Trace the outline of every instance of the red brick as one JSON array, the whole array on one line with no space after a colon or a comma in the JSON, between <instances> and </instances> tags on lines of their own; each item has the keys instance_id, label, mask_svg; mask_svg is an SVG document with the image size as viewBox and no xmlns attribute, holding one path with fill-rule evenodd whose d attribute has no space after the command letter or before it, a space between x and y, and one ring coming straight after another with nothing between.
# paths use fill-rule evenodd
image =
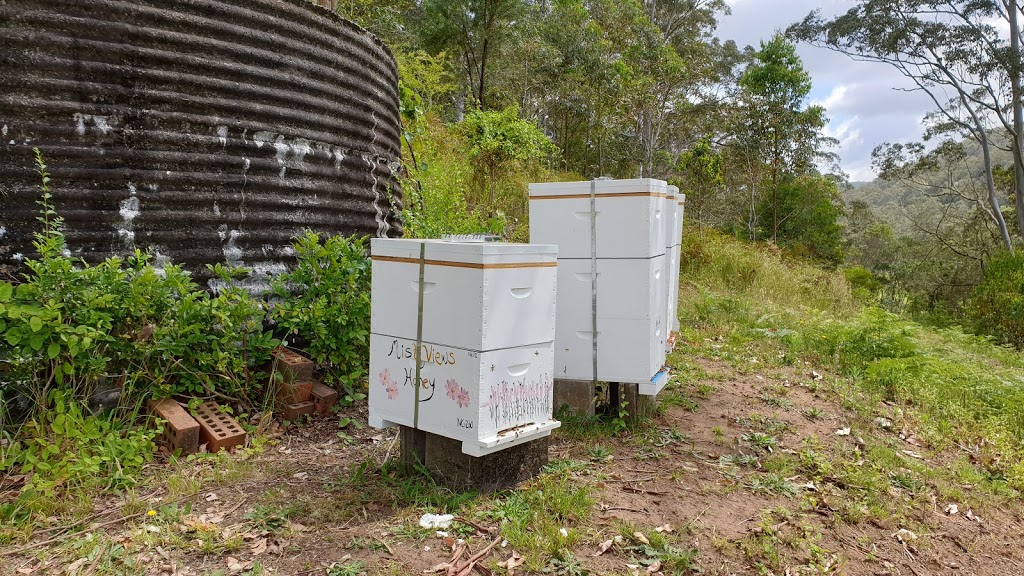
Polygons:
<instances>
[{"instance_id":1,"label":"red brick","mask_svg":"<svg viewBox=\"0 0 1024 576\"><path fill-rule=\"evenodd\" d=\"M272 358L275 362L275 369L282 374L285 382L295 382L313 379L314 365L313 361L285 347L278 347L271 352Z\"/></svg>"},{"instance_id":2,"label":"red brick","mask_svg":"<svg viewBox=\"0 0 1024 576\"><path fill-rule=\"evenodd\" d=\"M309 401L314 383L312 380L302 380L293 382L279 382L276 398L278 406L294 404Z\"/></svg>"},{"instance_id":3,"label":"red brick","mask_svg":"<svg viewBox=\"0 0 1024 576\"><path fill-rule=\"evenodd\" d=\"M200 436L200 424L190 416L184 408L172 399L167 398L159 401L154 400L149 403L150 412L155 416L166 421L161 437L169 446L172 451L180 450L181 455L193 454L198 451Z\"/></svg>"},{"instance_id":4,"label":"red brick","mask_svg":"<svg viewBox=\"0 0 1024 576\"><path fill-rule=\"evenodd\" d=\"M195 412L195 416L200 426L200 441L206 444L208 452L216 452L245 444L246 433L236 420L229 415L221 411L219 405L211 400L199 405Z\"/></svg>"},{"instance_id":5,"label":"red brick","mask_svg":"<svg viewBox=\"0 0 1024 576\"><path fill-rule=\"evenodd\" d=\"M311 401L304 402L288 405L281 410L280 413L282 420L293 422L297 421L302 416L310 415L314 410L314 403Z\"/></svg>"},{"instance_id":6,"label":"red brick","mask_svg":"<svg viewBox=\"0 0 1024 576\"><path fill-rule=\"evenodd\" d=\"M313 382L311 393L315 411L319 414L324 415L329 413L331 408L337 403L339 395L336 390L319 382Z\"/></svg>"}]
</instances>

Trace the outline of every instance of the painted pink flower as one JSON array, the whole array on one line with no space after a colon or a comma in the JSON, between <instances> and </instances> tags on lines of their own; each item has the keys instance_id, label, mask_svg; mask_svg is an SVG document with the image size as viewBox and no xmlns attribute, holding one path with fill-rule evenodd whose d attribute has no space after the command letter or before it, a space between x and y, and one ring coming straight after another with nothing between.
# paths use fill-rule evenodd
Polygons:
<instances>
[{"instance_id":1,"label":"painted pink flower","mask_svg":"<svg viewBox=\"0 0 1024 576\"><path fill-rule=\"evenodd\" d=\"M391 383L390 371L386 368L379 373L379 377L380 383L386 387Z\"/></svg>"},{"instance_id":2,"label":"painted pink flower","mask_svg":"<svg viewBox=\"0 0 1024 576\"><path fill-rule=\"evenodd\" d=\"M460 388L456 400L457 403L460 408L464 408L469 406L470 402L469 392L464 388Z\"/></svg>"},{"instance_id":3,"label":"painted pink flower","mask_svg":"<svg viewBox=\"0 0 1024 576\"><path fill-rule=\"evenodd\" d=\"M452 379L448 379L446 386L446 394L449 399L455 400L459 390L459 386L456 380Z\"/></svg>"},{"instance_id":4,"label":"painted pink flower","mask_svg":"<svg viewBox=\"0 0 1024 576\"><path fill-rule=\"evenodd\" d=\"M386 387L387 395L389 400L393 400L397 399L399 393L399 389L396 383L392 382Z\"/></svg>"}]
</instances>

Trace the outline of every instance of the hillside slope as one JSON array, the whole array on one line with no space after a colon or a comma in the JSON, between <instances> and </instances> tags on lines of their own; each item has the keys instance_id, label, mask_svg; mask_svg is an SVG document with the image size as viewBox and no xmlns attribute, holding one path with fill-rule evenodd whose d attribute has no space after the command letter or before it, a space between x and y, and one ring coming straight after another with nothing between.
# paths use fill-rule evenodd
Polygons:
<instances>
[{"instance_id":1,"label":"hillside slope","mask_svg":"<svg viewBox=\"0 0 1024 576\"><path fill-rule=\"evenodd\" d=\"M444 573L458 537L483 554L481 573L567 576L648 574L966 574L1008 576L1024 573L1024 523L1019 490L1024 486L1024 379L1024 355L955 330L931 330L855 302L843 276L787 259L770 247L755 247L713 234L685 239L680 315L685 330L669 362L675 374L653 419L628 427L615 414L592 420L568 419L552 440L550 464L539 478L517 489L488 496L450 492L423 477L398 471L395 434L366 428L364 405L301 427L267 432L238 454L196 457L152 466L143 488L119 495L78 495L74 506L6 531L8 567L32 574L75 572L94 574L324 574L338 576ZM426 511L456 514L448 539L417 524Z\"/></svg>"}]
</instances>

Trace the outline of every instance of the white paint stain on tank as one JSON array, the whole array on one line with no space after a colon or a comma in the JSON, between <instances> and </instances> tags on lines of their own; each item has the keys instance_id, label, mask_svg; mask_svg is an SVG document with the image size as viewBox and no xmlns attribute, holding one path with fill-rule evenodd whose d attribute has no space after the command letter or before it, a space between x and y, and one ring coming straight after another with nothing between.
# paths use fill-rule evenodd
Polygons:
<instances>
[{"instance_id":1,"label":"white paint stain on tank","mask_svg":"<svg viewBox=\"0 0 1024 576\"><path fill-rule=\"evenodd\" d=\"M213 211L214 215L219 216L221 215L221 211L220 211L218 203L215 200L213 207Z\"/></svg>"},{"instance_id":2,"label":"white paint stain on tank","mask_svg":"<svg viewBox=\"0 0 1024 576\"><path fill-rule=\"evenodd\" d=\"M0 130L0 134L2 134L2 136L6 137L8 133L8 127L5 123Z\"/></svg>"},{"instance_id":3,"label":"white paint stain on tank","mask_svg":"<svg viewBox=\"0 0 1024 576\"><path fill-rule=\"evenodd\" d=\"M251 163L249 159L243 157L243 174L247 174L251 166Z\"/></svg>"},{"instance_id":4,"label":"white paint stain on tank","mask_svg":"<svg viewBox=\"0 0 1024 576\"><path fill-rule=\"evenodd\" d=\"M19 262L23 260L25 256L21 253L16 253L12 255L12 259Z\"/></svg>"},{"instance_id":5,"label":"white paint stain on tank","mask_svg":"<svg viewBox=\"0 0 1024 576\"><path fill-rule=\"evenodd\" d=\"M312 153L312 148L309 140L303 139L296 139L293 144L291 144L290 149L295 161L300 165L304 163L306 155Z\"/></svg>"},{"instance_id":6,"label":"white paint stain on tank","mask_svg":"<svg viewBox=\"0 0 1024 576\"><path fill-rule=\"evenodd\" d=\"M118 120L114 117L76 113L73 115L76 125L76 131L81 136L85 135L90 124L98 131L105 135L115 129L118 125Z\"/></svg>"},{"instance_id":7,"label":"white paint stain on tank","mask_svg":"<svg viewBox=\"0 0 1024 576\"><path fill-rule=\"evenodd\" d=\"M277 135L276 133L267 131L259 131L254 134L253 140L258 149L262 148L264 144L272 143Z\"/></svg>"},{"instance_id":8,"label":"white paint stain on tank","mask_svg":"<svg viewBox=\"0 0 1024 576\"><path fill-rule=\"evenodd\" d=\"M218 235L221 241L224 241L227 237L227 224L221 224L218 228Z\"/></svg>"},{"instance_id":9,"label":"white paint stain on tank","mask_svg":"<svg viewBox=\"0 0 1024 576\"><path fill-rule=\"evenodd\" d=\"M242 260L243 250L237 245L238 238L243 234L238 230L230 230L228 233L228 240L223 249L223 253L227 262L232 265L237 266L242 264Z\"/></svg>"},{"instance_id":10,"label":"white paint stain on tank","mask_svg":"<svg viewBox=\"0 0 1024 576\"><path fill-rule=\"evenodd\" d=\"M6 236L7 232L7 231L6 227L2 226L0 226L0 239L1 239Z\"/></svg>"},{"instance_id":11,"label":"white paint stain on tank","mask_svg":"<svg viewBox=\"0 0 1024 576\"><path fill-rule=\"evenodd\" d=\"M276 153L276 157L279 164L283 165L286 163L290 147L283 135L279 135L273 143Z\"/></svg>"},{"instance_id":12,"label":"white paint stain on tank","mask_svg":"<svg viewBox=\"0 0 1024 576\"><path fill-rule=\"evenodd\" d=\"M222 147L226 147L228 135L228 126L217 126L217 133Z\"/></svg>"}]
</instances>

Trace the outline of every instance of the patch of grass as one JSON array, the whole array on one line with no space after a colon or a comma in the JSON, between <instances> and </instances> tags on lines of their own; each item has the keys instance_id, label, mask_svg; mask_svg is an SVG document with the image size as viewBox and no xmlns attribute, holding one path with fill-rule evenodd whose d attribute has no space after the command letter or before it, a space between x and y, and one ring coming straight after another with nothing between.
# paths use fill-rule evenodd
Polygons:
<instances>
[{"instance_id":1,"label":"patch of grass","mask_svg":"<svg viewBox=\"0 0 1024 576\"><path fill-rule=\"evenodd\" d=\"M507 494L500 498L488 509L483 512L485 517L500 522L502 534L511 547L523 555L527 571L540 571L548 565L551 558L557 558L561 549L572 549L583 537L576 527L589 517L594 503L587 485L575 481L567 473L542 475L523 488Z\"/></svg>"},{"instance_id":2,"label":"patch of grass","mask_svg":"<svg viewBox=\"0 0 1024 576\"><path fill-rule=\"evenodd\" d=\"M775 473L768 473L753 477L747 484L747 488L753 492L759 494L792 497L798 493L798 488L793 484L780 475Z\"/></svg>"},{"instance_id":3,"label":"patch of grass","mask_svg":"<svg viewBox=\"0 0 1024 576\"><path fill-rule=\"evenodd\" d=\"M742 440L756 448L770 452L777 446L778 440L775 436L756 431L752 431L742 436Z\"/></svg>"},{"instance_id":4,"label":"patch of grass","mask_svg":"<svg viewBox=\"0 0 1024 576\"><path fill-rule=\"evenodd\" d=\"M608 447L600 444L596 444L586 451L588 456L592 461L599 462L607 461L613 458L613 451Z\"/></svg>"},{"instance_id":5,"label":"patch of grass","mask_svg":"<svg viewBox=\"0 0 1024 576\"><path fill-rule=\"evenodd\" d=\"M651 567L655 565L661 566L658 571L664 574L675 575L690 574L694 569L698 551L694 549L676 546L671 540L667 534L655 531L651 531L644 535L648 542L644 543L634 536L632 532L622 537L633 541L636 545L624 548L633 554L633 563L642 566Z\"/></svg>"}]
</instances>

